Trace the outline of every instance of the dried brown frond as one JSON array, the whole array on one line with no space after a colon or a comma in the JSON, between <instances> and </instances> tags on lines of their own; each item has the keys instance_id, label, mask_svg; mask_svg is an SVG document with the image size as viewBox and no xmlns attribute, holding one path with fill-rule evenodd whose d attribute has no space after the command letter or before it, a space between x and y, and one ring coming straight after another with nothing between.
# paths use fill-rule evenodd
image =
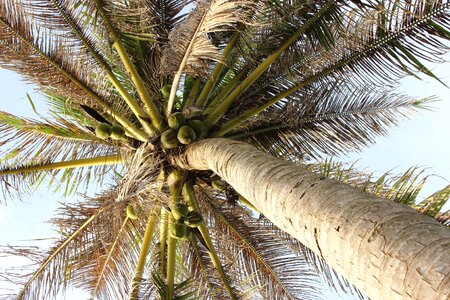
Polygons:
<instances>
[{"instance_id":1,"label":"dried brown frond","mask_svg":"<svg viewBox=\"0 0 450 300\"><path fill-rule=\"evenodd\" d=\"M49 28L46 10L38 10L42 20L39 24L39 16L28 11L32 8L18 0L3 0L0 4L0 48L3 54L0 60L1 66L15 71L38 85L41 90L60 95L79 103L93 106L101 111L105 108L98 105L98 100L108 103L115 102L106 81L100 71L93 69L94 65L84 51L80 50L78 46L73 44L73 38L68 34L62 34L66 32L59 28L60 35L54 35L55 28ZM55 25L62 22L56 20Z\"/></svg>"},{"instance_id":2,"label":"dried brown frond","mask_svg":"<svg viewBox=\"0 0 450 300\"><path fill-rule=\"evenodd\" d=\"M252 1L216 0L211 1L199 1L196 7L183 22L170 32L168 46L165 50L161 61L163 68L162 70L163 74L173 74L176 72L182 72L190 74L203 74L207 69L209 65L208 60L220 61L221 57L219 48L212 44L208 34L214 32L233 30L237 23L242 22L246 22L247 16L252 6Z\"/></svg>"},{"instance_id":3,"label":"dried brown frond","mask_svg":"<svg viewBox=\"0 0 450 300\"><path fill-rule=\"evenodd\" d=\"M247 279L246 288L241 287L241 290L255 289L264 299L276 299L281 295L287 299L319 299L320 292L315 288L314 284L318 279L314 271L304 258L294 253L277 239L270 223L249 216L246 210L237 205L230 206L225 203L217 206L218 199L213 199L205 190L198 188L197 193L202 202L201 206L205 208L205 212L210 226L213 230L214 237L220 246L217 252L232 261L228 267L238 283Z\"/></svg>"}]
</instances>

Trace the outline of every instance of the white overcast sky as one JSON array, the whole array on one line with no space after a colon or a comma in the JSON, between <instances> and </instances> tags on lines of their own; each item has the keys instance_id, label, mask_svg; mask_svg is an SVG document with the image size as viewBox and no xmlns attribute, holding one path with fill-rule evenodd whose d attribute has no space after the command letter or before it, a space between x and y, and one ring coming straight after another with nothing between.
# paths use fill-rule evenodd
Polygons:
<instances>
[{"instance_id":1,"label":"white overcast sky","mask_svg":"<svg viewBox=\"0 0 450 300\"><path fill-rule=\"evenodd\" d=\"M387 136L379 139L377 144L368 148L361 152L351 154L348 160L353 161L359 158L358 166L370 170L375 171L379 174L389 170L399 173L414 165L422 166L427 168L427 174L435 174L422 197L434 191L447 185L450 180L450 103L449 90L432 79L423 76L424 80L409 79L405 80L401 88L406 94L420 98L435 95L443 101L432 103L433 112L424 110L411 116L411 120L403 120L398 128L393 128ZM47 237L51 231L46 221L51 218L62 196L49 194L44 187L30 197L25 198L23 202L15 201L8 201L8 206L0 206L0 245L13 245L30 243L26 240ZM8 71L0 70L0 110L31 117L35 116L26 97L26 92L30 93L33 99L38 99L37 95L33 94L32 86L22 82L18 76ZM433 71L450 87L450 70L449 63L434 66ZM5 269L15 266L20 261L0 258L0 276ZM87 299L86 295L73 292L68 295L66 299ZM4 293L10 286L0 286L0 294ZM335 295L329 299L338 299ZM43 108L38 105L38 110Z\"/></svg>"}]
</instances>

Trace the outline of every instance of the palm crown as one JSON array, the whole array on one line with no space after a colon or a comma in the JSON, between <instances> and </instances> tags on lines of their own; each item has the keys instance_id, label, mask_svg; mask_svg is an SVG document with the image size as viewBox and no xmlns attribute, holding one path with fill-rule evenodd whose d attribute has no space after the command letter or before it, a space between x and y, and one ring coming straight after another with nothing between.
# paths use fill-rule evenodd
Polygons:
<instances>
[{"instance_id":1,"label":"palm crown","mask_svg":"<svg viewBox=\"0 0 450 300\"><path fill-rule=\"evenodd\" d=\"M345 153L370 143L401 117L422 106L424 101L393 93L392 88L400 77L420 72L436 77L422 64L423 60L437 62L448 49L444 41L449 38L449 3L440 1L268 1L94 0L0 0L0 45L2 66L16 71L37 85L52 106L49 116L40 120L27 119L0 112L4 165L0 173L6 194L36 186L48 174L70 194L82 183L114 174L114 184L97 197L62 207L60 216L54 220L63 234L60 241L43 256L42 264L24 284L19 298L50 297L68 283L84 288L97 297L105 299L159 297L170 299L302 298L315 297L316 266L333 285L331 271L322 260L264 218L251 203L211 172L187 171L173 164L187 145L198 140L215 137L239 139L275 156L300 163L307 159ZM383 197L411 205L422 212L446 222L448 216L438 213L450 193L448 186L417 206L414 201L423 184L413 169L390 183L383 177L377 181L350 168L328 161L320 165L310 165L311 169Z\"/></svg>"}]
</instances>

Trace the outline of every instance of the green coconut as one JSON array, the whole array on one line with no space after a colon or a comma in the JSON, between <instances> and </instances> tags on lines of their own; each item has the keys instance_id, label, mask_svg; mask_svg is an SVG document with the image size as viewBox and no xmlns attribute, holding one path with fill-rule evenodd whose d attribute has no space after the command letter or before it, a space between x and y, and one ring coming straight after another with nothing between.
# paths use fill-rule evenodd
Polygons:
<instances>
[{"instance_id":1,"label":"green coconut","mask_svg":"<svg viewBox=\"0 0 450 300\"><path fill-rule=\"evenodd\" d=\"M203 219L200 213L195 211L190 211L187 215L183 223L190 227L196 227L200 226L203 222Z\"/></svg>"},{"instance_id":2,"label":"green coconut","mask_svg":"<svg viewBox=\"0 0 450 300\"><path fill-rule=\"evenodd\" d=\"M99 123L95 129L95 132L96 136L102 139L106 139L110 137L112 129L110 125L106 123Z\"/></svg>"},{"instance_id":3,"label":"green coconut","mask_svg":"<svg viewBox=\"0 0 450 300\"><path fill-rule=\"evenodd\" d=\"M119 125L115 124L116 125L111 126L111 138L115 140L118 140L125 139L125 131L123 127Z\"/></svg>"},{"instance_id":4,"label":"green coconut","mask_svg":"<svg viewBox=\"0 0 450 300\"><path fill-rule=\"evenodd\" d=\"M226 183L222 180L218 179L220 180L213 180L211 183L212 187L218 190L222 191L226 189Z\"/></svg>"},{"instance_id":5,"label":"green coconut","mask_svg":"<svg viewBox=\"0 0 450 300\"><path fill-rule=\"evenodd\" d=\"M183 240L181 239L186 239L187 235L187 226L181 223L171 223L169 226L169 235L173 238Z\"/></svg>"},{"instance_id":6,"label":"green coconut","mask_svg":"<svg viewBox=\"0 0 450 300\"><path fill-rule=\"evenodd\" d=\"M171 86L170 84L167 84L163 86L160 90L165 100L168 100L170 96Z\"/></svg>"},{"instance_id":7,"label":"green coconut","mask_svg":"<svg viewBox=\"0 0 450 300\"><path fill-rule=\"evenodd\" d=\"M127 217L133 220L138 219L138 216L137 216L133 207L131 204L129 204L126 209L126 213Z\"/></svg>"},{"instance_id":8,"label":"green coconut","mask_svg":"<svg viewBox=\"0 0 450 300\"><path fill-rule=\"evenodd\" d=\"M175 148L178 144L179 142L177 138L177 132L173 129L166 129L161 135L161 142L164 148L166 149L170 149Z\"/></svg>"},{"instance_id":9,"label":"green coconut","mask_svg":"<svg viewBox=\"0 0 450 300\"><path fill-rule=\"evenodd\" d=\"M186 124L186 119L183 113L179 112L174 112L176 113L171 114L168 119L168 125L172 128L176 130L180 128L182 126Z\"/></svg>"},{"instance_id":10,"label":"green coconut","mask_svg":"<svg viewBox=\"0 0 450 300\"><path fill-rule=\"evenodd\" d=\"M194 130L197 139L203 138L206 133L206 127L202 121L198 120L190 120L192 121L188 122L188 126L192 128Z\"/></svg>"},{"instance_id":11,"label":"green coconut","mask_svg":"<svg viewBox=\"0 0 450 300\"><path fill-rule=\"evenodd\" d=\"M184 125L178 130L177 137L180 142L181 143L186 145L191 143L191 142L195 141L196 137L196 134L194 130L190 127L186 125Z\"/></svg>"},{"instance_id":12,"label":"green coconut","mask_svg":"<svg viewBox=\"0 0 450 300\"><path fill-rule=\"evenodd\" d=\"M173 206L171 206L171 211L173 216L176 220L180 220L181 218L185 218L188 214L189 213L189 209L187 205L183 203L177 203Z\"/></svg>"}]
</instances>

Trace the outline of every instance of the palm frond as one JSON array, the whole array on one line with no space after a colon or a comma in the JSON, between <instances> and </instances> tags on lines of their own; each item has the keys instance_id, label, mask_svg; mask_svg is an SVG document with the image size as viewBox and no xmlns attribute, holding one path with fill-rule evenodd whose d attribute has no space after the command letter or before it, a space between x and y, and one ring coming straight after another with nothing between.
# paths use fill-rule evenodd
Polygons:
<instances>
[{"instance_id":1,"label":"palm frond","mask_svg":"<svg viewBox=\"0 0 450 300\"><path fill-rule=\"evenodd\" d=\"M449 48L442 40L448 39L448 3L432 2L423 5L419 3L410 6L405 2L397 3L392 14L383 9L379 11L370 7L378 7L370 2L365 10L355 7L346 12L345 17L341 22L343 26L341 30L335 30L335 47L328 49L322 46L312 47L306 45L303 49L304 58L294 59L287 63L287 69L272 67L267 75L262 77L248 92L241 97L236 105L235 111L241 113L246 108L260 106L253 115L265 109L291 95L299 97L304 93L304 89L312 83L319 85L324 89L338 78L351 78L355 85L359 83L369 83L382 86L393 85L400 77L422 71L428 75L433 76L421 61L429 61L433 62L442 61L442 55L447 52ZM381 35L377 27L377 18L381 19L389 18L393 24L387 34ZM417 48L418 43L423 46Z\"/></svg>"},{"instance_id":2,"label":"palm frond","mask_svg":"<svg viewBox=\"0 0 450 300\"><path fill-rule=\"evenodd\" d=\"M2 1L0 8L0 37L1 41L0 45L3 54L2 59L2 67L9 68L25 76L47 90L55 91L84 103L92 101L92 98L97 98L104 102L108 95L103 92L99 83L99 78L92 78L86 70L78 67L78 64L73 64L69 61L73 56L68 53L64 55L68 51L64 40L56 39L52 41L44 40L39 36L34 36L37 26L30 18L18 2L14 1Z\"/></svg>"},{"instance_id":3,"label":"palm frond","mask_svg":"<svg viewBox=\"0 0 450 300\"><path fill-rule=\"evenodd\" d=\"M54 222L64 226L60 229L63 237L51 250L50 248L47 254L40 254L35 252L23 251L19 248L11 254L26 256L42 257L42 259L35 259L39 268L31 274L31 278L27 280L17 298L22 299L42 298L51 297L57 294L61 289L64 290L71 278L76 266L84 264L90 259L86 250L91 245L95 244L95 239L91 236L92 229L99 224L101 218L105 218L110 213L106 211L112 208L111 203L100 201L104 199L97 199L98 201L82 204L77 208L69 206L64 207L62 213L68 217L64 219L65 223L60 223L56 218Z\"/></svg>"},{"instance_id":4,"label":"palm frond","mask_svg":"<svg viewBox=\"0 0 450 300\"><path fill-rule=\"evenodd\" d=\"M166 50L162 58L162 63L164 67L163 72L175 74L169 99L167 111L170 115L173 106L180 78L183 73L201 75L208 67L207 60L221 61L221 57L219 49L208 39L208 34L219 31L232 30L236 23L245 21L248 10L251 5L251 1L215 0L209 2L205 1L199 2L195 9L180 25L179 29L174 28L169 37L169 46Z\"/></svg>"},{"instance_id":5,"label":"palm frond","mask_svg":"<svg viewBox=\"0 0 450 300\"><path fill-rule=\"evenodd\" d=\"M243 124L240 130L228 136L235 138L241 138L279 157L302 156L317 158L324 154L333 155L344 153L351 150L358 150L362 147L375 142L375 138L386 134L388 128L398 123L401 118L406 118L426 102L434 99L417 100L398 94L389 93L382 89L376 89L369 87L358 88L342 80L338 80L324 90L320 84L316 87L312 87L296 98L291 97L247 122Z\"/></svg>"},{"instance_id":6,"label":"palm frond","mask_svg":"<svg viewBox=\"0 0 450 300\"><path fill-rule=\"evenodd\" d=\"M420 213L426 214L437 219L442 216L439 212L445 204L450 198L450 185L436 192L432 195L419 202L419 194L426 183L428 176L423 175L424 171L417 167L411 167L402 174L398 175L394 175L390 172L386 172L377 178L371 173L360 171L356 168L355 163L349 166L329 159L321 163L317 164L310 164L310 169L325 176L348 184L362 191L367 192L376 196L407 205L415 209Z\"/></svg>"},{"instance_id":7,"label":"palm frond","mask_svg":"<svg viewBox=\"0 0 450 300\"><path fill-rule=\"evenodd\" d=\"M421 213L437 219L439 221L448 225L450 225L448 221L448 217L449 213L447 212L443 214L439 213L445 204L449 201L450 197L450 184L444 188L436 192L419 203L413 208L417 209Z\"/></svg>"},{"instance_id":8,"label":"palm frond","mask_svg":"<svg viewBox=\"0 0 450 300\"><path fill-rule=\"evenodd\" d=\"M225 205L217 206L217 199L211 199L207 192L203 191L196 189L203 199L202 207L206 206L205 210L208 214L208 218L215 228L214 237L220 241L221 246L218 250L223 256L228 257L234 262L229 266L237 280L242 280L249 278L251 282L247 282L247 289L252 288L265 299L276 299L282 295L287 299L320 299L320 292L315 287L319 278L306 262L281 244L278 239L273 239L273 232L269 230L267 225L254 218L248 217L244 209L237 206L231 207Z\"/></svg>"},{"instance_id":9,"label":"palm frond","mask_svg":"<svg viewBox=\"0 0 450 300\"><path fill-rule=\"evenodd\" d=\"M113 155L118 153L117 148L98 139L88 130L61 117L55 120L43 122L15 116L1 111L0 116L0 135L2 151L2 181L4 185L4 192L18 190L20 186L30 188L35 184L39 184L48 173L20 172L22 167L43 165L60 161L68 161ZM83 182L87 184L91 177L91 171L97 175L97 179L101 181L103 176L112 166L91 166L84 170L80 169L76 171L67 168L60 177L60 183L54 182L56 188L60 187L62 183L66 183L65 192L71 195ZM51 172L53 179L58 172L58 167ZM8 170L17 172L4 173Z\"/></svg>"}]
</instances>

